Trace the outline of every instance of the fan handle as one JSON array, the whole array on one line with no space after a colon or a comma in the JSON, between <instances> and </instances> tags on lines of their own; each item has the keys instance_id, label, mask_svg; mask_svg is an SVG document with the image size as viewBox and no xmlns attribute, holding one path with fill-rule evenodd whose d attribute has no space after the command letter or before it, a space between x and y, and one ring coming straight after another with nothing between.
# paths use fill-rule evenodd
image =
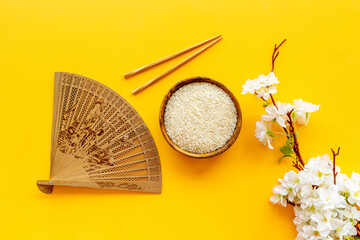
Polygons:
<instances>
[{"instance_id":1,"label":"fan handle","mask_svg":"<svg viewBox=\"0 0 360 240\"><path fill-rule=\"evenodd\" d=\"M53 186L54 186L52 182L53 181L43 180L38 180L37 183L37 185L40 191L47 194L51 194L53 190Z\"/></svg>"}]
</instances>

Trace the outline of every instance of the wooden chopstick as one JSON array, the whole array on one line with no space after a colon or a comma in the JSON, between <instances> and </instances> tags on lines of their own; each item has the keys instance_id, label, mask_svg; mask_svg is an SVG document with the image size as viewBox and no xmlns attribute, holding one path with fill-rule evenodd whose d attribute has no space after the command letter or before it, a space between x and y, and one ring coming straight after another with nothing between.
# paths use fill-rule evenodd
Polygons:
<instances>
[{"instance_id":1,"label":"wooden chopstick","mask_svg":"<svg viewBox=\"0 0 360 240\"><path fill-rule=\"evenodd\" d=\"M220 37L222 36L220 35L218 35L209 39L199 43L175 53L164 58L158 60L152 63L139 68L128 73L124 74L124 78L128 78L137 74L148 69L157 65L161 63L176 57L189 51L193 49L203 45L211 41Z\"/></svg>"},{"instance_id":2,"label":"wooden chopstick","mask_svg":"<svg viewBox=\"0 0 360 240\"><path fill-rule=\"evenodd\" d=\"M222 39L222 36L220 36L220 37L210 44L196 52L187 58L177 64L168 70L151 80L143 85L132 91L133 94L136 94L143 90L157 81L174 71L197 56L215 44Z\"/></svg>"}]
</instances>

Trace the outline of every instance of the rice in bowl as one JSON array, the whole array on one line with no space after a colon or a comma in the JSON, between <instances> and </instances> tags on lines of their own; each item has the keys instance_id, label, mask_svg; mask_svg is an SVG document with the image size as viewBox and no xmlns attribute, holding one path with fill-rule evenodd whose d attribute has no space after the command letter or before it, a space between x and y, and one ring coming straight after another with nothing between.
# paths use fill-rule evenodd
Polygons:
<instances>
[{"instance_id":1,"label":"rice in bowl","mask_svg":"<svg viewBox=\"0 0 360 240\"><path fill-rule=\"evenodd\" d=\"M166 132L169 137L177 146L186 151L193 153L198 153L202 154L212 152L224 146L233 134L237 124L237 112L234 103L229 95L222 89L214 84L206 82L195 82L184 85L172 94L166 105L164 115L164 125Z\"/></svg>"}]
</instances>

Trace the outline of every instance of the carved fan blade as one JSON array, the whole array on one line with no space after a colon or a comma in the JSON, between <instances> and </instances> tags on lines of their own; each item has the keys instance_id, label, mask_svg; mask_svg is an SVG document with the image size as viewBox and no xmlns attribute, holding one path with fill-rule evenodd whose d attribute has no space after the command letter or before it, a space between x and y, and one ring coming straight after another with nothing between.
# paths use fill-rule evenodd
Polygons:
<instances>
[{"instance_id":1,"label":"carved fan blade","mask_svg":"<svg viewBox=\"0 0 360 240\"><path fill-rule=\"evenodd\" d=\"M86 77L69 73L62 72L55 74L54 106L52 140L51 166L50 181L37 181L39 189L43 192L51 193L54 185L59 185L126 190L161 193L161 170L159 156L153 139L146 125L140 116L131 105L118 94L104 85Z\"/></svg>"}]
</instances>

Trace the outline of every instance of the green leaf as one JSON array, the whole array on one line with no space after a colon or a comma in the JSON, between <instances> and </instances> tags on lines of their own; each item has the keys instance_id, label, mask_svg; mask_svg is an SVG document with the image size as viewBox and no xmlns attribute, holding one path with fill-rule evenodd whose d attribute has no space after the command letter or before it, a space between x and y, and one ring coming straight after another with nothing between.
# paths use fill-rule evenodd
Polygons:
<instances>
[{"instance_id":1,"label":"green leaf","mask_svg":"<svg viewBox=\"0 0 360 240\"><path fill-rule=\"evenodd\" d=\"M279 160L278 164L280 164L281 163L283 158L285 158L289 157L293 158L293 156L291 155L283 155Z\"/></svg>"},{"instance_id":2,"label":"green leaf","mask_svg":"<svg viewBox=\"0 0 360 240\"><path fill-rule=\"evenodd\" d=\"M292 157L291 155L294 153L293 148L294 140L293 138L289 138L286 142L285 145L280 148L281 153L285 156L288 157L288 156Z\"/></svg>"},{"instance_id":3,"label":"green leaf","mask_svg":"<svg viewBox=\"0 0 360 240\"><path fill-rule=\"evenodd\" d=\"M291 155L293 153L292 146L291 148L290 144L286 143L285 145L280 148L281 153L286 156L287 155Z\"/></svg>"},{"instance_id":4,"label":"green leaf","mask_svg":"<svg viewBox=\"0 0 360 240\"><path fill-rule=\"evenodd\" d=\"M287 139L289 140L286 141L286 145L290 145L291 149L294 143L294 141L293 137L291 137Z\"/></svg>"}]
</instances>

